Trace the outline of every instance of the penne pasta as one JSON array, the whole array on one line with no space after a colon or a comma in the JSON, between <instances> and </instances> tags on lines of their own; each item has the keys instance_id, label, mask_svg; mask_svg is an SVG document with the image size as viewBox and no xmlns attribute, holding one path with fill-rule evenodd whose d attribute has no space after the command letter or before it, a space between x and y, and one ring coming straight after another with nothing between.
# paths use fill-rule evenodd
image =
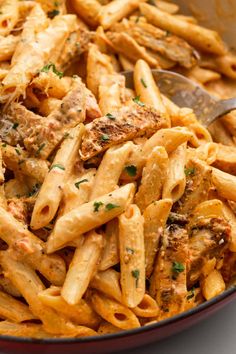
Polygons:
<instances>
[{"instance_id":1,"label":"penne pasta","mask_svg":"<svg viewBox=\"0 0 236 354\"><path fill-rule=\"evenodd\" d=\"M105 236L105 244L99 266L99 270L103 271L119 263L120 258L119 257L119 237L118 239L119 233L119 227L117 218L110 220L106 225Z\"/></svg>"},{"instance_id":2,"label":"penne pasta","mask_svg":"<svg viewBox=\"0 0 236 354\"><path fill-rule=\"evenodd\" d=\"M112 269L108 269L106 270L101 272L101 271L97 273L96 274L91 281L89 286L99 291L112 298L121 303L122 303L122 296L120 284L120 274L114 270Z\"/></svg>"}]
</instances>

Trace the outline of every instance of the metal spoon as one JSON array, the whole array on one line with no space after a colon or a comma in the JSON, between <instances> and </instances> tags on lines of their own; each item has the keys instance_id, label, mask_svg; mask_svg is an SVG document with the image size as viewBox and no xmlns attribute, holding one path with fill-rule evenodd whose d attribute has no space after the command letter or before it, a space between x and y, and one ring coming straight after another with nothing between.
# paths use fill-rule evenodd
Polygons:
<instances>
[{"instance_id":1,"label":"metal spoon","mask_svg":"<svg viewBox=\"0 0 236 354\"><path fill-rule=\"evenodd\" d=\"M174 102L174 103L180 107L188 107L193 109L199 121L206 127L223 115L228 113L236 108L236 98L232 98L223 100L218 100L212 96L204 89L196 83L181 75L170 71L153 69L152 72L154 78L161 92ZM126 71L121 73L126 77L126 87L130 88L134 88L133 81L133 71Z\"/></svg>"}]
</instances>

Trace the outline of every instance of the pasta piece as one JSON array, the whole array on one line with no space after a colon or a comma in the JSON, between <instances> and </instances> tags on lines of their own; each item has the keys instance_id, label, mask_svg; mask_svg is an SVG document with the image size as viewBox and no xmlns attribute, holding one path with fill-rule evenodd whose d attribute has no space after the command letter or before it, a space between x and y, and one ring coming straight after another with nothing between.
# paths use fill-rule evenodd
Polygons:
<instances>
[{"instance_id":1,"label":"pasta piece","mask_svg":"<svg viewBox=\"0 0 236 354\"><path fill-rule=\"evenodd\" d=\"M7 319L11 321L19 323L24 321L33 320L35 319L35 316L32 314L27 306L18 300L9 295L4 293L5 292L0 291L0 314L1 318Z\"/></svg>"},{"instance_id":2,"label":"pasta piece","mask_svg":"<svg viewBox=\"0 0 236 354\"><path fill-rule=\"evenodd\" d=\"M211 57L213 56L206 56L202 58L201 59L200 65L204 67L204 68L208 68L216 71L225 75L230 78L234 79L236 78L236 74L235 67L236 61L235 54L230 52L227 52L223 54L225 55Z\"/></svg>"},{"instance_id":3,"label":"pasta piece","mask_svg":"<svg viewBox=\"0 0 236 354\"><path fill-rule=\"evenodd\" d=\"M88 24L94 27L98 26L98 15L101 9L101 6L98 1L94 0L74 0L70 2L73 8L78 15L79 16L81 16L84 21Z\"/></svg>"},{"instance_id":4,"label":"pasta piece","mask_svg":"<svg viewBox=\"0 0 236 354\"><path fill-rule=\"evenodd\" d=\"M133 308L137 306L141 301L145 293L145 266L144 243L144 237L143 228L144 220L138 207L134 204L131 204L119 218L119 244L120 250L121 284L123 301L126 306Z\"/></svg>"},{"instance_id":5,"label":"pasta piece","mask_svg":"<svg viewBox=\"0 0 236 354\"><path fill-rule=\"evenodd\" d=\"M236 175L236 154L235 156L236 151L236 147L223 145L224 144L217 144L218 147L216 157L213 166L230 174L235 175Z\"/></svg>"},{"instance_id":6,"label":"pasta piece","mask_svg":"<svg viewBox=\"0 0 236 354\"><path fill-rule=\"evenodd\" d=\"M93 94L97 97L98 97L98 90L99 86L101 83L102 77L115 73L111 62L111 58L107 55L100 52L97 46L93 44L90 44L89 46L87 62L87 78L86 80L88 89L92 91Z\"/></svg>"},{"instance_id":7,"label":"pasta piece","mask_svg":"<svg viewBox=\"0 0 236 354\"><path fill-rule=\"evenodd\" d=\"M228 207L226 203L223 203L222 206L222 210L224 218L225 218L231 227L231 236L229 244L229 250L232 252L236 252L236 217L232 210Z\"/></svg>"},{"instance_id":8,"label":"pasta piece","mask_svg":"<svg viewBox=\"0 0 236 354\"><path fill-rule=\"evenodd\" d=\"M21 223L16 220L12 215L2 208L0 208L0 229L1 237L10 247L14 247L14 252L13 256L19 260L23 260L28 263L35 269L36 269L48 279L52 284L59 285L63 283L65 276L65 266L64 262L60 256L56 255L51 255L49 256L45 254L45 243L32 233Z\"/></svg>"},{"instance_id":9,"label":"pasta piece","mask_svg":"<svg viewBox=\"0 0 236 354\"><path fill-rule=\"evenodd\" d=\"M5 61L10 60L14 52L19 41L19 37L17 36L9 35L6 37L0 37L0 61Z\"/></svg>"},{"instance_id":10,"label":"pasta piece","mask_svg":"<svg viewBox=\"0 0 236 354\"><path fill-rule=\"evenodd\" d=\"M119 21L123 18L127 16L131 13L136 9L138 8L140 2L146 0L127 0L124 4L124 0L115 0L102 7L100 12L98 16L98 20L105 30L106 29L110 28L113 24Z\"/></svg>"},{"instance_id":11,"label":"pasta piece","mask_svg":"<svg viewBox=\"0 0 236 354\"><path fill-rule=\"evenodd\" d=\"M150 295L146 294L145 294L142 300L137 307L133 308L132 310L135 314L136 316L146 318L153 317L157 317L159 312L159 308L156 302Z\"/></svg>"},{"instance_id":12,"label":"pasta piece","mask_svg":"<svg viewBox=\"0 0 236 354\"><path fill-rule=\"evenodd\" d=\"M196 66L190 70L187 75L188 78L197 82L197 83L206 84L212 81L219 80L221 77L221 75L215 71L204 69L198 66Z\"/></svg>"},{"instance_id":13,"label":"pasta piece","mask_svg":"<svg viewBox=\"0 0 236 354\"><path fill-rule=\"evenodd\" d=\"M235 146L234 140L233 140L231 135L228 130L224 127L223 122L219 120L216 121L208 127L208 129L212 136L215 142L230 146Z\"/></svg>"},{"instance_id":14,"label":"pasta piece","mask_svg":"<svg viewBox=\"0 0 236 354\"><path fill-rule=\"evenodd\" d=\"M173 202L175 202L180 199L184 192L186 183L186 177L184 169L186 161L186 144L182 144L173 152L171 154L169 158L169 166L166 180L163 186L163 195L162 193L163 198L169 198L173 200Z\"/></svg>"},{"instance_id":15,"label":"pasta piece","mask_svg":"<svg viewBox=\"0 0 236 354\"><path fill-rule=\"evenodd\" d=\"M0 36L6 36L10 33L17 23L19 19L19 10L18 1L16 0L7 0L9 1L4 1L1 5L0 24Z\"/></svg>"},{"instance_id":16,"label":"pasta piece","mask_svg":"<svg viewBox=\"0 0 236 354\"><path fill-rule=\"evenodd\" d=\"M84 135L80 153L83 160L86 160L96 155L109 147L140 136L144 135L148 137L158 130L168 126L168 120L166 116L158 113L154 108L142 105L141 107L139 103L134 106L124 107L116 112L111 112L116 119L112 120L107 116L101 117L86 125L86 130Z\"/></svg>"},{"instance_id":17,"label":"pasta piece","mask_svg":"<svg viewBox=\"0 0 236 354\"><path fill-rule=\"evenodd\" d=\"M148 105L152 106L159 111L164 114L168 115L166 108L163 103L161 97L160 92L155 82L150 69L148 65L145 61L140 59L136 62L134 70L134 80L135 90L139 96L141 101Z\"/></svg>"},{"instance_id":18,"label":"pasta piece","mask_svg":"<svg viewBox=\"0 0 236 354\"><path fill-rule=\"evenodd\" d=\"M73 325L72 323L59 316L57 312L48 307L43 305L42 301L39 299L38 294L40 292L44 289L44 285L34 271L28 266L20 262L16 261L13 257L9 256L9 252L3 251L0 256L2 265L5 273L21 293L29 305L29 307L33 314L39 318L43 322L43 326L46 331L53 334L60 334L72 336L79 336L94 335L96 332L86 327Z\"/></svg>"},{"instance_id":19,"label":"pasta piece","mask_svg":"<svg viewBox=\"0 0 236 354\"><path fill-rule=\"evenodd\" d=\"M102 335L107 334L116 333L121 331L121 329L112 325L111 323L104 321L103 321L100 325L98 329L98 334Z\"/></svg>"},{"instance_id":20,"label":"pasta piece","mask_svg":"<svg viewBox=\"0 0 236 354\"><path fill-rule=\"evenodd\" d=\"M130 202L132 201L135 190L135 185L131 183L117 189L113 192L100 197L99 199L91 201L82 205L63 216L56 223L53 232L51 233L47 242L47 252L49 253L53 252L57 249L61 248L80 235L97 227L111 220L122 213Z\"/></svg>"},{"instance_id":21,"label":"pasta piece","mask_svg":"<svg viewBox=\"0 0 236 354\"><path fill-rule=\"evenodd\" d=\"M225 54L225 47L218 33L214 31L201 27L197 25L188 23L185 21L179 19L174 16L162 11L147 4L140 4L140 9L142 14L146 17L148 21L156 26L173 33L183 38L193 45L204 51L219 55Z\"/></svg>"},{"instance_id":22,"label":"pasta piece","mask_svg":"<svg viewBox=\"0 0 236 354\"><path fill-rule=\"evenodd\" d=\"M62 297L68 304L73 305L78 304L88 287L89 283L95 272L97 264L100 260L103 243L103 237L99 234L92 230L86 237L84 242L81 247L76 249L75 253L69 267L61 292Z\"/></svg>"},{"instance_id":23,"label":"pasta piece","mask_svg":"<svg viewBox=\"0 0 236 354\"><path fill-rule=\"evenodd\" d=\"M99 266L99 270L103 271L119 263L119 248L118 241L119 232L118 223L118 219L115 218L107 223L106 225L105 236L106 236L105 240L105 244Z\"/></svg>"},{"instance_id":24,"label":"pasta piece","mask_svg":"<svg viewBox=\"0 0 236 354\"><path fill-rule=\"evenodd\" d=\"M209 300L214 297L218 295L224 291L226 287L225 283L222 276L220 272L216 270L213 270L203 281L201 285L201 289L204 297L205 297L206 300Z\"/></svg>"},{"instance_id":25,"label":"pasta piece","mask_svg":"<svg viewBox=\"0 0 236 354\"><path fill-rule=\"evenodd\" d=\"M99 106L103 115L109 114L111 112L115 111L121 107L123 102L124 102L125 90L125 80L124 76L115 74L117 75L107 75L106 77L102 78L101 79L100 84L98 89L99 95Z\"/></svg>"},{"instance_id":26,"label":"pasta piece","mask_svg":"<svg viewBox=\"0 0 236 354\"><path fill-rule=\"evenodd\" d=\"M77 127L70 131L70 139L65 139L57 153L50 168L50 170L45 179L41 188L34 207L31 220L31 228L36 230L41 228L47 225L54 217L56 213L60 203L62 196L62 189L65 182L68 177L71 173L81 141L82 135L85 128L81 125L77 126Z\"/></svg>"},{"instance_id":27,"label":"pasta piece","mask_svg":"<svg viewBox=\"0 0 236 354\"><path fill-rule=\"evenodd\" d=\"M71 321L77 324L87 326L92 328L96 328L100 321L99 317L92 309L86 301L82 299L80 301L77 305L70 305L66 302L65 302L61 296L61 289L53 286L39 293L38 296L44 305L50 307L60 313Z\"/></svg>"},{"instance_id":28,"label":"pasta piece","mask_svg":"<svg viewBox=\"0 0 236 354\"><path fill-rule=\"evenodd\" d=\"M161 199L163 200L156 201L148 206L144 211L143 215L144 219L144 233L145 255L146 277L148 278L151 276L153 269L155 258L159 248L159 244L160 238L164 228L172 206L172 202L171 199Z\"/></svg>"},{"instance_id":29,"label":"pasta piece","mask_svg":"<svg viewBox=\"0 0 236 354\"><path fill-rule=\"evenodd\" d=\"M91 297L92 305L97 313L103 318L114 326L123 329L130 329L140 327L139 321L132 311L123 305L97 292L94 292Z\"/></svg>"},{"instance_id":30,"label":"pasta piece","mask_svg":"<svg viewBox=\"0 0 236 354\"><path fill-rule=\"evenodd\" d=\"M163 147L157 146L153 150L147 159L147 161L143 170L141 182L137 193L135 197L135 201L139 208L143 212L146 207L152 203L160 199L161 198L163 186L165 185L167 178L170 178L171 171L167 174L168 164L168 156L165 149ZM163 193L167 194L164 189ZM173 167L171 165L170 169Z\"/></svg>"},{"instance_id":31,"label":"pasta piece","mask_svg":"<svg viewBox=\"0 0 236 354\"><path fill-rule=\"evenodd\" d=\"M179 10L179 6L177 4L166 2L168 1L158 0L153 0L152 3L161 10L171 14L176 14Z\"/></svg>"},{"instance_id":32,"label":"pasta piece","mask_svg":"<svg viewBox=\"0 0 236 354\"><path fill-rule=\"evenodd\" d=\"M197 148L195 151L197 158L198 158L204 161L209 165L215 164L217 160L217 157L219 154L220 145L210 142L205 144L204 144Z\"/></svg>"},{"instance_id":33,"label":"pasta piece","mask_svg":"<svg viewBox=\"0 0 236 354\"><path fill-rule=\"evenodd\" d=\"M93 200L107 193L112 192L116 188L122 171L124 167L125 162L131 150L132 144L130 141L122 145L117 145L108 149L104 155L102 160L97 171L94 182L89 199Z\"/></svg>"},{"instance_id":34,"label":"pasta piece","mask_svg":"<svg viewBox=\"0 0 236 354\"><path fill-rule=\"evenodd\" d=\"M218 194L222 197L233 201L236 201L236 177L231 175L231 174L221 171L215 168L212 168L212 181L217 190Z\"/></svg>"},{"instance_id":35,"label":"pasta piece","mask_svg":"<svg viewBox=\"0 0 236 354\"><path fill-rule=\"evenodd\" d=\"M119 60L124 71L134 70L134 66L133 62L128 59L125 55L121 54L119 54Z\"/></svg>"},{"instance_id":36,"label":"pasta piece","mask_svg":"<svg viewBox=\"0 0 236 354\"><path fill-rule=\"evenodd\" d=\"M3 335L7 336L24 337L36 338L40 339L45 338L60 337L60 335L54 335L44 330L42 325L29 323L25 324L21 323L15 323L8 321L1 321L0 324L0 334Z\"/></svg>"},{"instance_id":37,"label":"pasta piece","mask_svg":"<svg viewBox=\"0 0 236 354\"><path fill-rule=\"evenodd\" d=\"M169 317L182 312L185 306L187 293L186 278L186 271L188 255L188 235L185 229L175 223L166 228L162 237L162 246L158 254L157 261L151 281L150 294L155 298L160 308L160 313L158 317L159 319Z\"/></svg>"},{"instance_id":38,"label":"pasta piece","mask_svg":"<svg viewBox=\"0 0 236 354\"><path fill-rule=\"evenodd\" d=\"M96 274L91 281L89 286L97 290L114 299L121 303L122 303L122 295L120 285L120 274L114 270L112 269L108 269L104 271L96 273Z\"/></svg>"}]
</instances>

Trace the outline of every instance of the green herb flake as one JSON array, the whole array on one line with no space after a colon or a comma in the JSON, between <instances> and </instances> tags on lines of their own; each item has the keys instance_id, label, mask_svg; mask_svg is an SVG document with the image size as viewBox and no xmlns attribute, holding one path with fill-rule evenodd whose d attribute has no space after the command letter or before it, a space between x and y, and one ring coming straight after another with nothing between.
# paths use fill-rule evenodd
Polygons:
<instances>
[{"instance_id":1,"label":"green herb flake","mask_svg":"<svg viewBox=\"0 0 236 354\"><path fill-rule=\"evenodd\" d=\"M16 130L19 125L20 124L16 122L16 123L13 124L12 129Z\"/></svg>"},{"instance_id":2,"label":"green herb flake","mask_svg":"<svg viewBox=\"0 0 236 354\"><path fill-rule=\"evenodd\" d=\"M2 146L3 147L5 148L7 145L6 143L3 143Z\"/></svg>"},{"instance_id":3,"label":"green herb flake","mask_svg":"<svg viewBox=\"0 0 236 354\"><path fill-rule=\"evenodd\" d=\"M143 78L140 79L142 80L140 80L142 84L146 89L147 87L147 85Z\"/></svg>"},{"instance_id":4,"label":"green herb flake","mask_svg":"<svg viewBox=\"0 0 236 354\"><path fill-rule=\"evenodd\" d=\"M58 7L59 6L59 2L57 1L55 1L54 4L55 7Z\"/></svg>"},{"instance_id":5,"label":"green herb flake","mask_svg":"<svg viewBox=\"0 0 236 354\"><path fill-rule=\"evenodd\" d=\"M130 166L127 166L126 165L125 170L129 176L133 177L136 176L137 172L137 167L133 165L128 165Z\"/></svg>"},{"instance_id":6,"label":"green herb flake","mask_svg":"<svg viewBox=\"0 0 236 354\"><path fill-rule=\"evenodd\" d=\"M55 164L51 166L49 171L51 171L53 169L57 168L63 170L65 170L65 167L60 164Z\"/></svg>"},{"instance_id":7,"label":"green herb flake","mask_svg":"<svg viewBox=\"0 0 236 354\"><path fill-rule=\"evenodd\" d=\"M79 189L80 188L80 184L87 182L88 182L88 179L85 179L81 180L75 183L75 187Z\"/></svg>"},{"instance_id":8,"label":"green herb flake","mask_svg":"<svg viewBox=\"0 0 236 354\"><path fill-rule=\"evenodd\" d=\"M101 201L97 202L95 201L93 205L94 207L94 212L98 212L100 207L103 205L103 202L99 202Z\"/></svg>"},{"instance_id":9,"label":"green herb flake","mask_svg":"<svg viewBox=\"0 0 236 354\"><path fill-rule=\"evenodd\" d=\"M172 263L172 269L173 277L172 277L175 281L177 277L181 272L182 272L186 269L185 268L183 264L179 262L176 262L176 261Z\"/></svg>"},{"instance_id":10,"label":"green herb flake","mask_svg":"<svg viewBox=\"0 0 236 354\"><path fill-rule=\"evenodd\" d=\"M193 176L195 173L195 168L185 168L185 170L184 171L186 176Z\"/></svg>"},{"instance_id":11,"label":"green herb flake","mask_svg":"<svg viewBox=\"0 0 236 354\"><path fill-rule=\"evenodd\" d=\"M107 134L103 134L100 139L103 141L108 141L109 140L109 136Z\"/></svg>"},{"instance_id":12,"label":"green herb flake","mask_svg":"<svg viewBox=\"0 0 236 354\"><path fill-rule=\"evenodd\" d=\"M131 247L126 247L126 252L131 255L135 254L134 253L134 249L130 248Z\"/></svg>"},{"instance_id":13,"label":"green herb flake","mask_svg":"<svg viewBox=\"0 0 236 354\"><path fill-rule=\"evenodd\" d=\"M190 288L189 295L187 295L187 300L188 300L192 299L195 295L195 291L194 293L195 288L193 287L191 290Z\"/></svg>"},{"instance_id":14,"label":"green herb flake","mask_svg":"<svg viewBox=\"0 0 236 354\"><path fill-rule=\"evenodd\" d=\"M38 192L41 185L38 183L37 183L32 187L32 191L30 192L29 192L28 196L30 197L34 195Z\"/></svg>"},{"instance_id":15,"label":"green herb flake","mask_svg":"<svg viewBox=\"0 0 236 354\"><path fill-rule=\"evenodd\" d=\"M108 203L105 208L106 208L106 211L109 211L115 208L119 207L119 205L111 204L113 203Z\"/></svg>"},{"instance_id":16,"label":"green herb flake","mask_svg":"<svg viewBox=\"0 0 236 354\"><path fill-rule=\"evenodd\" d=\"M21 159L18 163L18 165L20 165L24 163L25 162L24 158L22 161Z\"/></svg>"},{"instance_id":17,"label":"green herb flake","mask_svg":"<svg viewBox=\"0 0 236 354\"><path fill-rule=\"evenodd\" d=\"M60 14L60 11L56 9L52 9L54 10L48 12L47 14L50 19L52 19L56 16Z\"/></svg>"},{"instance_id":18,"label":"green herb flake","mask_svg":"<svg viewBox=\"0 0 236 354\"><path fill-rule=\"evenodd\" d=\"M35 154L35 155L37 158L40 154L42 150L45 146L47 144L43 143L39 146L39 147Z\"/></svg>"},{"instance_id":19,"label":"green herb flake","mask_svg":"<svg viewBox=\"0 0 236 354\"><path fill-rule=\"evenodd\" d=\"M47 64L39 71L43 72L48 73L52 67L52 71L61 79L63 76L64 75L63 72L58 71L56 68L55 64L53 63L48 63L50 64Z\"/></svg>"},{"instance_id":20,"label":"green herb flake","mask_svg":"<svg viewBox=\"0 0 236 354\"><path fill-rule=\"evenodd\" d=\"M111 120L115 120L116 118L113 114L109 113L107 113L106 116L108 118Z\"/></svg>"},{"instance_id":21,"label":"green herb flake","mask_svg":"<svg viewBox=\"0 0 236 354\"><path fill-rule=\"evenodd\" d=\"M136 23L138 23L140 18L140 16L137 16L135 22Z\"/></svg>"},{"instance_id":22,"label":"green herb flake","mask_svg":"<svg viewBox=\"0 0 236 354\"><path fill-rule=\"evenodd\" d=\"M138 287L138 283L140 275L140 273L139 269L136 269L131 271L132 276L136 279L136 289Z\"/></svg>"},{"instance_id":23,"label":"green herb flake","mask_svg":"<svg viewBox=\"0 0 236 354\"><path fill-rule=\"evenodd\" d=\"M133 101L137 104L142 107L146 105L141 101L140 100L140 94L138 97L137 95L134 99L133 97Z\"/></svg>"},{"instance_id":24,"label":"green herb flake","mask_svg":"<svg viewBox=\"0 0 236 354\"><path fill-rule=\"evenodd\" d=\"M19 155L21 155L21 151L20 153L19 149L15 148L16 153Z\"/></svg>"}]
</instances>

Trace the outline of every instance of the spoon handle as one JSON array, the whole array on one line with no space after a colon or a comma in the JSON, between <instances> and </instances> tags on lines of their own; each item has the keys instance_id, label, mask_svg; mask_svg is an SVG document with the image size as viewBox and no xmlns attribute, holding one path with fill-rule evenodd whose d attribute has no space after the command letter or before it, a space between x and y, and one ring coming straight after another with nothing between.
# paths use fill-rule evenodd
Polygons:
<instances>
[{"instance_id":1,"label":"spoon handle","mask_svg":"<svg viewBox=\"0 0 236 354\"><path fill-rule=\"evenodd\" d=\"M229 98L231 99L220 100L215 103L211 111L209 112L208 116L204 118L204 124L205 126L209 126L212 123L218 118L232 111L232 110L236 110L236 98Z\"/></svg>"}]
</instances>

